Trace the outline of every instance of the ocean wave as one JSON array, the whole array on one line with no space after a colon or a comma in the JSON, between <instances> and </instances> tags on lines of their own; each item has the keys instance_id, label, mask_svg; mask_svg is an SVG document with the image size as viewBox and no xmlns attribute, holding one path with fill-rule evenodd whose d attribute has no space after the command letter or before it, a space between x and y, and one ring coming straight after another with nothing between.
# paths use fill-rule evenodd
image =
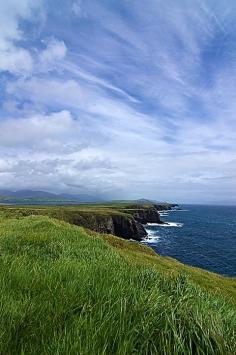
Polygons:
<instances>
[{"instance_id":1,"label":"ocean wave","mask_svg":"<svg viewBox=\"0 0 236 355\"><path fill-rule=\"evenodd\" d=\"M184 224L179 222L164 222L166 223L161 226L166 227L180 227L178 228L183 227Z\"/></svg>"},{"instance_id":2,"label":"ocean wave","mask_svg":"<svg viewBox=\"0 0 236 355\"><path fill-rule=\"evenodd\" d=\"M154 227L180 227L178 228L183 227L184 224L183 223L175 222L166 222L162 224L152 223L147 223L147 226Z\"/></svg>"},{"instance_id":3,"label":"ocean wave","mask_svg":"<svg viewBox=\"0 0 236 355\"><path fill-rule=\"evenodd\" d=\"M157 242L160 238L160 236L156 235L156 232L155 231L147 230L148 234L148 236L141 242L147 244L152 244Z\"/></svg>"}]
</instances>

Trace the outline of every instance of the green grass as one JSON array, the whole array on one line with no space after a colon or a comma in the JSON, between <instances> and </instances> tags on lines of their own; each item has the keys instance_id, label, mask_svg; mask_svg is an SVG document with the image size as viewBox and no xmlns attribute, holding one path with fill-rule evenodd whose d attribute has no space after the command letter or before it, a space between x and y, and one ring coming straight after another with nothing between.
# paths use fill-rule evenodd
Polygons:
<instances>
[{"instance_id":1,"label":"green grass","mask_svg":"<svg viewBox=\"0 0 236 355\"><path fill-rule=\"evenodd\" d=\"M32 215L43 215L62 220L71 224L79 225L92 230L106 232L108 227L112 223L111 219L118 217L122 217L122 219L130 220L137 210L142 209L149 209L152 205L145 204L131 205L127 203L106 203L102 204L91 204L69 205L62 206L36 205L17 206L13 205L2 205L0 209L0 219L19 218Z\"/></svg>"},{"instance_id":2,"label":"green grass","mask_svg":"<svg viewBox=\"0 0 236 355\"><path fill-rule=\"evenodd\" d=\"M58 219L72 224L80 225L89 229L94 230L106 229L109 219L113 216L122 216L127 219L132 216L126 213L114 208L107 208L102 205L78 205L76 206L1 206L0 211L0 221L5 219L14 218L21 218L26 216L35 215L43 215Z\"/></svg>"},{"instance_id":3,"label":"green grass","mask_svg":"<svg viewBox=\"0 0 236 355\"><path fill-rule=\"evenodd\" d=\"M45 216L32 216L15 219L6 219L2 216L0 227L0 354L73 354L94 355L128 354L235 354L236 350L235 324L236 320L236 306L234 302L235 279L228 279L196 269L186 267L170 259L157 256L149 248L110 236L101 235ZM215 290L213 284L208 290L197 279L212 278L219 290Z\"/></svg>"}]
</instances>

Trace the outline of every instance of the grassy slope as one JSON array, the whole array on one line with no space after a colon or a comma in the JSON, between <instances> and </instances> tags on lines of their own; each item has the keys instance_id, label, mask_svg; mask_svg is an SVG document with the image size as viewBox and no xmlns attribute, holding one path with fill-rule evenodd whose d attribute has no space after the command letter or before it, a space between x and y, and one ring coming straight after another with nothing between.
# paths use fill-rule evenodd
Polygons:
<instances>
[{"instance_id":1,"label":"grassy slope","mask_svg":"<svg viewBox=\"0 0 236 355\"><path fill-rule=\"evenodd\" d=\"M0 230L0 353L5 354L170 354L235 354L235 323L236 319L235 288L235 280L225 278L196 269L189 268L171 259L156 256L149 248L110 236L100 235L45 216L31 216L24 218L3 220L3 215ZM172 272L177 275L178 271L183 271L190 276L169 276ZM209 288L212 292L206 292L205 287Z\"/></svg>"},{"instance_id":2,"label":"grassy slope","mask_svg":"<svg viewBox=\"0 0 236 355\"><path fill-rule=\"evenodd\" d=\"M119 253L123 255L123 257L128 258L137 263L145 263L149 265L154 265L159 272L166 274L175 274L178 272L184 272L188 274L190 278L201 286L222 294L230 299L230 301L236 303L236 280L231 278L225 278L216 274L210 273L201 269L193 268L180 263L172 258L158 256L151 248L146 248L143 246L125 241L119 238L115 238L112 236L103 236L110 244L116 248ZM95 204L72 206L1 206L0 211L0 221L11 218L20 218L33 215L44 215L64 221L73 224L76 220L76 224L80 224L90 229L94 229L99 219L100 224L112 215L120 215L127 217L128 213L123 213L122 210L127 209L127 203L109 203L105 204ZM142 257L135 252L138 250L145 250L145 253L142 253ZM142 205L143 208L151 206L149 205Z\"/></svg>"},{"instance_id":3,"label":"grassy slope","mask_svg":"<svg viewBox=\"0 0 236 355\"><path fill-rule=\"evenodd\" d=\"M127 216L127 213L124 213L124 206L120 205L114 205L110 206L98 204L99 205L86 205L80 204L82 205L62 206L1 206L0 213L0 219L15 218L27 216L32 215L45 215L51 217L60 219L70 223L73 219L85 216L89 216L92 220L93 217L107 217L113 214L118 215Z\"/></svg>"},{"instance_id":4,"label":"grassy slope","mask_svg":"<svg viewBox=\"0 0 236 355\"><path fill-rule=\"evenodd\" d=\"M128 213L123 213L117 209L113 208L107 208L102 205L79 205L77 206L12 206L1 206L0 211L0 221L5 219L14 218L19 218L32 215L43 215L58 219L72 224L80 225L92 230L97 230L98 225L101 229L103 225L106 231L106 227L111 216L121 215L125 218L129 217Z\"/></svg>"}]
</instances>

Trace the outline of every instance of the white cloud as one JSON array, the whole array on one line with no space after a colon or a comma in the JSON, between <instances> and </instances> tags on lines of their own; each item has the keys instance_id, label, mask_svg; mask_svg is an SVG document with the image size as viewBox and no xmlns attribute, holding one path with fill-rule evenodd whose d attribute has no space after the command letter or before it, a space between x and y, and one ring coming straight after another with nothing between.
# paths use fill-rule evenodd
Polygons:
<instances>
[{"instance_id":1,"label":"white cloud","mask_svg":"<svg viewBox=\"0 0 236 355\"><path fill-rule=\"evenodd\" d=\"M10 0L9 5L0 4L0 10L4 9L7 20L0 21L0 70L9 71L17 77L5 82L6 92L2 109L4 114L0 120L0 186L44 188L54 190L75 192L79 189L94 192L99 191L116 198L133 198L142 197L186 201L208 202L223 198L236 201L233 188L236 182L234 165L236 157L235 144L235 102L234 98L236 77L235 65L230 62L223 63L211 72L212 83L204 81L207 76L203 54L219 33L226 35L227 31L224 21L227 12L212 13L212 9L203 8L196 2L190 4L187 0L177 4L172 0L162 2L151 0L147 2L125 2L127 14L132 13L132 22L106 2L92 1L88 2L74 1L72 7L62 7L66 14L47 8L54 12L44 38L39 37L25 47L24 34L20 26L20 19L32 20L32 13L39 2ZM54 32L54 20L58 15L64 27L59 36L57 19ZM77 21L72 15L71 9L77 17L86 17Z\"/></svg>"},{"instance_id":2,"label":"white cloud","mask_svg":"<svg viewBox=\"0 0 236 355\"><path fill-rule=\"evenodd\" d=\"M0 51L0 71L7 71L13 73L17 75L22 75L31 73L33 68L33 60L30 53L26 50L21 48L12 47L4 51Z\"/></svg>"},{"instance_id":3,"label":"white cloud","mask_svg":"<svg viewBox=\"0 0 236 355\"><path fill-rule=\"evenodd\" d=\"M31 19L32 13L37 10L39 16L39 12L41 9L41 0L20 0L22 1L14 0L10 0L6 2L1 1L0 6L0 20L1 18L0 25L0 48L6 47L9 42L23 39L23 33L19 26L19 21L23 19Z\"/></svg>"},{"instance_id":4,"label":"white cloud","mask_svg":"<svg viewBox=\"0 0 236 355\"><path fill-rule=\"evenodd\" d=\"M47 70L54 67L59 62L63 59L65 58L67 50L65 43L54 38L52 38L44 42L46 46L46 48L45 49L40 51L39 54L39 64L42 66L41 71L44 67Z\"/></svg>"},{"instance_id":5,"label":"white cloud","mask_svg":"<svg viewBox=\"0 0 236 355\"><path fill-rule=\"evenodd\" d=\"M15 0L11 0L9 1L0 3L0 71L7 71L17 75L22 74L24 75L32 71L33 61L30 51L24 48L17 45L18 40L24 41L24 36L19 24L21 20L26 20L31 19L32 14L37 10L38 12L38 17L41 10L41 0L23 0L19 1Z\"/></svg>"},{"instance_id":6,"label":"white cloud","mask_svg":"<svg viewBox=\"0 0 236 355\"><path fill-rule=\"evenodd\" d=\"M78 123L71 115L68 111L60 111L62 112L53 113L49 115L36 115L26 118L9 119L0 121L0 147L13 147L17 150L18 148L29 149L35 149L37 150L41 148L46 149L52 149L56 146L57 148L78 136L79 128Z\"/></svg>"}]
</instances>

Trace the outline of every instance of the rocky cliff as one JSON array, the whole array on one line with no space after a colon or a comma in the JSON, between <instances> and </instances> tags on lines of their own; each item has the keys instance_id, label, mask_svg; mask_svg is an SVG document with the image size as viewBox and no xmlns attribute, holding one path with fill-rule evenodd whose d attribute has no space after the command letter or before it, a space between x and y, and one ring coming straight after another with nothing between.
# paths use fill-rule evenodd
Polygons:
<instances>
[{"instance_id":1,"label":"rocky cliff","mask_svg":"<svg viewBox=\"0 0 236 355\"><path fill-rule=\"evenodd\" d=\"M147 233L143 225L132 217L130 218L125 218L122 216L113 216L113 224L114 228L112 234L127 239L132 239L140 241L141 240L147 236Z\"/></svg>"},{"instance_id":2,"label":"rocky cliff","mask_svg":"<svg viewBox=\"0 0 236 355\"><path fill-rule=\"evenodd\" d=\"M113 213L110 215L102 215L96 214L93 218L93 223L89 222L90 218L86 218L85 215L83 219L75 220L74 219L73 224L80 225L96 231L100 233L112 234L119 237L126 239L133 239L139 241L146 237L147 233L145 229L142 224L137 221L131 216L124 214L119 214Z\"/></svg>"},{"instance_id":3,"label":"rocky cliff","mask_svg":"<svg viewBox=\"0 0 236 355\"><path fill-rule=\"evenodd\" d=\"M132 214L133 218L138 222L142 224L152 223L156 223L161 224L163 223L160 218L160 216L156 208L153 206L154 207L142 208L127 210L128 213Z\"/></svg>"},{"instance_id":4,"label":"rocky cliff","mask_svg":"<svg viewBox=\"0 0 236 355\"><path fill-rule=\"evenodd\" d=\"M180 206L177 204L171 204L167 203L165 204L154 204L155 209L158 211L170 210L174 208Z\"/></svg>"},{"instance_id":5,"label":"rocky cliff","mask_svg":"<svg viewBox=\"0 0 236 355\"><path fill-rule=\"evenodd\" d=\"M110 216L109 222L107 223L107 227L104 232L112 234L127 239L132 239L140 241L146 237L147 233L143 225L150 223L156 223L160 224L164 223L160 218L160 216L155 206L129 206L122 209L122 214L118 215L114 215ZM101 225L98 227L101 232Z\"/></svg>"},{"instance_id":6,"label":"rocky cliff","mask_svg":"<svg viewBox=\"0 0 236 355\"><path fill-rule=\"evenodd\" d=\"M147 206L133 205L120 209L118 213L117 210L110 213L103 214L96 211L96 214L93 214L92 210L88 213L81 212L71 222L74 224L83 226L101 233L106 233L121 237L125 239L131 239L139 241L143 239L148 235L143 225L150 223L158 223L160 224L165 223L160 220L160 216L155 206Z\"/></svg>"},{"instance_id":7,"label":"rocky cliff","mask_svg":"<svg viewBox=\"0 0 236 355\"><path fill-rule=\"evenodd\" d=\"M8 214L14 217L22 217L30 215L46 215L56 219L63 220L71 224L81 226L102 233L106 233L127 239L133 239L139 241L143 239L148 235L143 225L150 223L163 223L157 210L154 205L122 205L117 204L114 206L94 205L83 207L85 206L61 206L43 207L27 206L19 208L11 208L8 210Z\"/></svg>"},{"instance_id":8,"label":"rocky cliff","mask_svg":"<svg viewBox=\"0 0 236 355\"><path fill-rule=\"evenodd\" d=\"M79 212L74 214L72 219L70 213L70 223L83 226L92 230L102 233L106 233L115 235L121 237L125 239L132 239L140 241L146 237L147 233L143 225L150 223L163 223L157 210L154 206L128 206L117 211L118 210L107 211L107 213L101 212L100 214L98 209L95 214L92 210L88 212L79 211Z\"/></svg>"}]
</instances>

